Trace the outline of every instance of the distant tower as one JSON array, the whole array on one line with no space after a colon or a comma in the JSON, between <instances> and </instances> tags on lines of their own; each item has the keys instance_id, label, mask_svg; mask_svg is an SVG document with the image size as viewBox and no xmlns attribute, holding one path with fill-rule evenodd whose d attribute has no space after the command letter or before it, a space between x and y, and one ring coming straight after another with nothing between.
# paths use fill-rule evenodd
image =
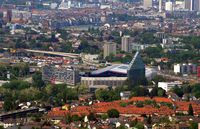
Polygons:
<instances>
[{"instance_id":1,"label":"distant tower","mask_svg":"<svg viewBox=\"0 0 200 129\"><path fill-rule=\"evenodd\" d=\"M159 0L159 12L162 12L162 0Z\"/></svg>"}]
</instances>

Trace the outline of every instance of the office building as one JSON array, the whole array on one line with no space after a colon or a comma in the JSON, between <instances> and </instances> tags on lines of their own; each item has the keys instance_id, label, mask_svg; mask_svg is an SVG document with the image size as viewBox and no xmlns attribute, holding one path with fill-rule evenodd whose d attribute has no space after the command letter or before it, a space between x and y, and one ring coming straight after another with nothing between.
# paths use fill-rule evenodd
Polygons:
<instances>
[{"instance_id":1,"label":"office building","mask_svg":"<svg viewBox=\"0 0 200 129\"><path fill-rule=\"evenodd\" d=\"M153 0L143 0L143 5L144 9L152 8L153 4Z\"/></svg>"},{"instance_id":2,"label":"office building","mask_svg":"<svg viewBox=\"0 0 200 129\"><path fill-rule=\"evenodd\" d=\"M105 43L103 47L104 51L104 58L105 58L110 55L112 55L110 54L116 55L116 43L106 42L108 43Z\"/></svg>"},{"instance_id":3,"label":"office building","mask_svg":"<svg viewBox=\"0 0 200 129\"><path fill-rule=\"evenodd\" d=\"M75 69L67 67L60 67L48 66L44 66L42 70L42 79L46 82L50 82L56 84L62 83L70 85L75 85L80 82L79 71L78 71Z\"/></svg>"},{"instance_id":4,"label":"office building","mask_svg":"<svg viewBox=\"0 0 200 129\"><path fill-rule=\"evenodd\" d=\"M166 91L167 93L169 91L176 86L180 86L183 84L181 82L177 81L173 82L158 82L158 87L159 87Z\"/></svg>"},{"instance_id":5,"label":"office building","mask_svg":"<svg viewBox=\"0 0 200 129\"><path fill-rule=\"evenodd\" d=\"M132 42L132 38L129 36L123 36L121 42L121 46L122 44L121 49L121 50L127 52L131 52L132 50L132 44L131 46Z\"/></svg>"}]
</instances>

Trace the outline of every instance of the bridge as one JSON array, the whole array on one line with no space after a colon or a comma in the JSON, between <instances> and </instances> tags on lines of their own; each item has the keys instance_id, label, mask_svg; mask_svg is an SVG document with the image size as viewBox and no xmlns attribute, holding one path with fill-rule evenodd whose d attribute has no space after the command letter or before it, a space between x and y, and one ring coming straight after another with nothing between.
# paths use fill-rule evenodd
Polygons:
<instances>
[{"instance_id":1,"label":"bridge","mask_svg":"<svg viewBox=\"0 0 200 129\"><path fill-rule=\"evenodd\" d=\"M80 54L72 53L58 52L52 51L48 51L36 50L28 49L24 49L24 51L34 53L46 54L58 56L67 57L76 59L80 57Z\"/></svg>"},{"instance_id":2,"label":"bridge","mask_svg":"<svg viewBox=\"0 0 200 129\"><path fill-rule=\"evenodd\" d=\"M34 107L32 108L17 110L13 111L0 114L0 121L3 121L7 119L12 118L14 119L18 117L26 117L27 115L27 114L31 113L35 113L39 112L39 108Z\"/></svg>"}]
</instances>

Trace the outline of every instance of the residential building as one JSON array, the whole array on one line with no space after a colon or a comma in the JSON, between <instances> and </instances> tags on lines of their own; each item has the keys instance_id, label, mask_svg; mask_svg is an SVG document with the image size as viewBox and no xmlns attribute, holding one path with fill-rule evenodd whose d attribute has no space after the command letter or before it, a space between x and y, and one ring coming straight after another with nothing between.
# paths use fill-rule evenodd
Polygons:
<instances>
[{"instance_id":1,"label":"residential building","mask_svg":"<svg viewBox=\"0 0 200 129\"><path fill-rule=\"evenodd\" d=\"M131 92L129 91L122 91L124 92L120 92L121 101L122 100L128 100L131 96Z\"/></svg>"},{"instance_id":2,"label":"residential building","mask_svg":"<svg viewBox=\"0 0 200 129\"><path fill-rule=\"evenodd\" d=\"M154 7L153 6L153 0L143 0L143 7L146 9Z\"/></svg>"},{"instance_id":3,"label":"residential building","mask_svg":"<svg viewBox=\"0 0 200 129\"><path fill-rule=\"evenodd\" d=\"M173 82L158 82L158 87L162 88L163 89L167 92L171 90L171 89L176 86L180 86L183 84L181 82L177 81Z\"/></svg>"},{"instance_id":4,"label":"residential building","mask_svg":"<svg viewBox=\"0 0 200 129\"><path fill-rule=\"evenodd\" d=\"M138 51L143 50L146 48L151 46L152 45L145 44L141 44L133 43L132 46L132 50Z\"/></svg>"},{"instance_id":5,"label":"residential building","mask_svg":"<svg viewBox=\"0 0 200 129\"><path fill-rule=\"evenodd\" d=\"M105 43L103 47L104 49L104 58L105 58L111 54L117 55L116 54L116 43L106 42L108 43Z\"/></svg>"},{"instance_id":6,"label":"residential building","mask_svg":"<svg viewBox=\"0 0 200 129\"><path fill-rule=\"evenodd\" d=\"M132 38L129 36L123 36L121 42L121 46L122 44L121 49L121 50L127 52L131 52L132 50L132 44L131 46L132 42Z\"/></svg>"},{"instance_id":7,"label":"residential building","mask_svg":"<svg viewBox=\"0 0 200 129\"><path fill-rule=\"evenodd\" d=\"M76 85L79 81L80 83L79 71L75 69L67 67L60 67L48 66L44 66L42 70L42 79L47 82L55 83L59 84L60 83L64 83L70 85Z\"/></svg>"},{"instance_id":8,"label":"residential building","mask_svg":"<svg viewBox=\"0 0 200 129\"><path fill-rule=\"evenodd\" d=\"M174 73L177 74L195 74L197 71L197 66L195 64L189 63L187 64L175 64L174 67Z\"/></svg>"}]
</instances>

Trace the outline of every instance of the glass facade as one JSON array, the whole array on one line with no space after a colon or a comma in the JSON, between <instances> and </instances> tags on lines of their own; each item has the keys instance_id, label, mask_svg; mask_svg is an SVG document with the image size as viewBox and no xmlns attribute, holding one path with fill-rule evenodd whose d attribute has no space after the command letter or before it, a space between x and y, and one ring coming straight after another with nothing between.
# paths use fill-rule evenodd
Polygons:
<instances>
[{"instance_id":1,"label":"glass facade","mask_svg":"<svg viewBox=\"0 0 200 129\"><path fill-rule=\"evenodd\" d=\"M133 84L135 83L139 83L145 79L145 66L141 57L139 53L140 52L137 52L134 57L133 59L129 65L128 72L127 70L128 74L128 78Z\"/></svg>"}]
</instances>

